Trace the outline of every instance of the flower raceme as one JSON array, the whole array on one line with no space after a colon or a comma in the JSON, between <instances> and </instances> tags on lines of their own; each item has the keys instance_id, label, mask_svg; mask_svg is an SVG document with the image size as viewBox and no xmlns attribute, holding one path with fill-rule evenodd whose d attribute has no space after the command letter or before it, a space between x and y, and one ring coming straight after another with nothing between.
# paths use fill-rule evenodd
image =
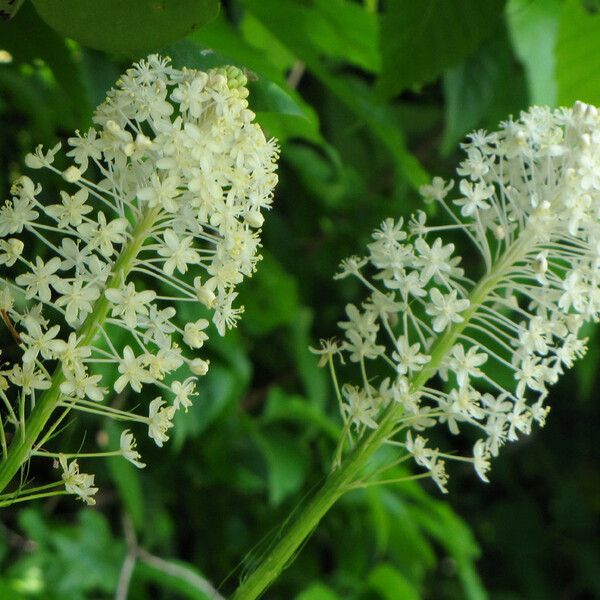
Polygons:
<instances>
[{"instance_id":1,"label":"flower raceme","mask_svg":"<svg viewBox=\"0 0 600 600\"><path fill-rule=\"evenodd\" d=\"M600 314L600 120L597 109L578 102L570 109L531 108L517 119L504 122L498 132L474 131L463 146L467 156L456 171L460 177L456 199L447 199L453 185L438 177L420 190L426 202L436 202L450 223L430 226L424 211L418 211L407 224L388 218L373 234L365 256L344 260L337 278L356 277L370 293L361 306L347 305L347 319L340 323L344 340L323 342L321 365L330 362L346 430L337 455L338 464L349 438L352 444L382 428L381 442L401 447L445 492L447 460L469 461L485 482L491 461L503 444L530 432L534 422L543 426L549 409L545 404L549 386L586 351L586 341L577 335L585 320L597 321ZM471 456L462 456L433 447L428 431L441 425L453 435L470 428L474 441ZM465 234L484 261L482 270L456 256L454 243L441 237L459 233ZM335 357L360 364L360 380L337 387L334 364ZM389 376L374 378L384 369Z\"/></svg>"},{"instance_id":2,"label":"flower raceme","mask_svg":"<svg viewBox=\"0 0 600 600\"><path fill-rule=\"evenodd\" d=\"M68 455L47 451L46 445L67 413L73 409L147 426L149 436L160 446L166 441L175 411L188 409L195 393L195 377L206 374L209 362L196 354L207 338L208 319L178 315L178 308L189 302L206 307L219 334L234 326L243 309L235 306L237 285L256 270L264 210L269 208L276 180L277 143L266 139L248 107L246 77L234 66L206 71L173 68L168 59L153 55L129 68L94 115L95 126L68 139L73 165L59 170L54 163L60 144L48 151L40 147L25 159L31 169L48 169L65 179L67 187L51 204L40 201L41 186L24 175L12 185L12 197L0 209L0 263L6 270L0 282L0 315L22 352L12 364L5 364L0 375L0 396L4 410L0 429L3 457L0 467L0 490L4 488L21 466L33 456L58 457L67 491L93 503L93 476L81 475L76 460L67 463ZM113 392L139 392L151 385L159 394L142 415L108 406L105 401ZM120 454L141 468L132 432L124 430L119 450L103 454ZM19 235L27 231L46 251L29 258ZM114 366L118 374L111 391L98 369L104 362ZM14 427L13 442L8 446L5 427Z\"/></svg>"}]
</instances>

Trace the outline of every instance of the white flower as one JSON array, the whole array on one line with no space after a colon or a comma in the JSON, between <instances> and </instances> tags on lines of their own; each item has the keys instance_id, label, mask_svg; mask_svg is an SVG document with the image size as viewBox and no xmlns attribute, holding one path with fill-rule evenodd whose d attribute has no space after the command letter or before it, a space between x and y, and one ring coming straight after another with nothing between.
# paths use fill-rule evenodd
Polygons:
<instances>
[{"instance_id":1,"label":"white flower","mask_svg":"<svg viewBox=\"0 0 600 600\"><path fill-rule=\"evenodd\" d=\"M22 389L26 395L32 395L35 390L45 390L49 388L51 384L47 374L36 368L36 364L33 362L25 362L22 367L17 364L8 372L8 376L11 382Z\"/></svg>"},{"instance_id":2,"label":"white flower","mask_svg":"<svg viewBox=\"0 0 600 600\"><path fill-rule=\"evenodd\" d=\"M172 421L175 411L174 406L165 406L166 402L157 396L149 405L148 428L148 434L155 442L157 446L162 447L163 443L169 439L166 433L173 425Z\"/></svg>"},{"instance_id":3,"label":"white flower","mask_svg":"<svg viewBox=\"0 0 600 600\"><path fill-rule=\"evenodd\" d=\"M578 333L585 320L600 321L600 110L578 102L570 109L533 108L503 123L498 133L474 132L463 146L468 155L459 168L459 198L446 201L450 187L439 177L421 190L426 199L441 203L448 224L429 224L424 213L413 216L408 225L388 219L374 232L365 257L355 256L343 262L342 275L354 277L368 290L368 300L348 310L349 319L339 324L346 337L338 352L324 352L324 360L332 366L336 390L341 390L343 420L356 426L348 443L340 442L340 453L370 433L364 432L384 422L391 433L384 441L406 447L420 466L426 465L442 492L447 480L443 458L472 462L480 478L486 481L491 459L505 443L530 433L533 425L546 423L548 387L586 351L586 342ZM425 440L413 433L444 423L454 435L470 427L485 435L474 445L472 457L426 450ZM483 263L466 275L454 253L454 237L463 233ZM358 385L339 382L333 359L338 355L359 364ZM453 242L428 237L433 233L448 231ZM428 382L438 376L448 384L442 388ZM396 437L408 434L404 443Z\"/></svg>"},{"instance_id":4,"label":"white flower","mask_svg":"<svg viewBox=\"0 0 600 600\"><path fill-rule=\"evenodd\" d=\"M342 393L344 397L344 403L343 408L348 418L357 428L364 425L371 429L375 429L379 426L376 420L379 411L379 407L375 406L371 398L362 390L355 386L345 385L342 389Z\"/></svg>"},{"instance_id":5,"label":"white flower","mask_svg":"<svg viewBox=\"0 0 600 600\"><path fill-rule=\"evenodd\" d=\"M423 185L419 187L419 192L426 202L437 201L442 201L446 196L455 183L451 181L447 184L441 177L435 176L430 184Z\"/></svg>"},{"instance_id":6,"label":"white flower","mask_svg":"<svg viewBox=\"0 0 600 600\"><path fill-rule=\"evenodd\" d=\"M481 210L485 210L489 209L491 205L487 201L494 193L494 187L480 182L472 183L464 179L460 183L460 190L464 197L454 201L454 204L461 207L461 215L465 217L471 216Z\"/></svg>"},{"instance_id":7,"label":"white flower","mask_svg":"<svg viewBox=\"0 0 600 600\"><path fill-rule=\"evenodd\" d=\"M195 388L195 378L191 377L182 382L174 381L171 385L171 390L175 395L173 405L176 410L181 406L187 412L188 408L193 405L189 397L196 395Z\"/></svg>"},{"instance_id":8,"label":"white flower","mask_svg":"<svg viewBox=\"0 0 600 600\"><path fill-rule=\"evenodd\" d=\"M183 338L185 343L192 348L197 349L202 347L206 339L208 339L208 335L203 331L208 327L209 323L206 319L199 319L198 321L190 322L185 325Z\"/></svg>"},{"instance_id":9,"label":"white flower","mask_svg":"<svg viewBox=\"0 0 600 600\"><path fill-rule=\"evenodd\" d=\"M480 352L478 353L479 348L475 346L469 348L466 353L462 344L457 344L453 346L448 364L449 369L454 372L458 384L460 388L464 387L469 381L471 377L480 377L483 375L482 371L478 368L486 362L488 358L487 354Z\"/></svg>"},{"instance_id":10,"label":"white flower","mask_svg":"<svg viewBox=\"0 0 600 600\"><path fill-rule=\"evenodd\" d=\"M65 371L65 381L60 386L60 391L67 396L79 398L88 398L93 401L100 402L104 399L106 388L99 387L97 384L101 381L102 375L98 374L94 375L90 375L84 370L80 368L79 369L69 370Z\"/></svg>"},{"instance_id":11,"label":"white flower","mask_svg":"<svg viewBox=\"0 0 600 600\"><path fill-rule=\"evenodd\" d=\"M441 238L437 238L430 247L423 238L418 238L415 242L414 246L418 253L418 259L416 264L421 268L420 275L422 284L426 284L434 277L436 282L443 281L443 277L448 275L452 272L453 264L450 259L455 247L454 244L443 245Z\"/></svg>"},{"instance_id":12,"label":"white flower","mask_svg":"<svg viewBox=\"0 0 600 600\"><path fill-rule=\"evenodd\" d=\"M78 464L75 459L69 463L64 455L60 455L58 460L63 471L62 476L66 491L71 494L77 495L82 501L89 505L93 505L96 503L93 497L99 489L94 487L94 475L80 473Z\"/></svg>"},{"instance_id":13,"label":"white flower","mask_svg":"<svg viewBox=\"0 0 600 600\"><path fill-rule=\"evenodd\" d=\"M89 244L90 248L97 248L105 258L110 258L115 252L115 245L123 244L126 239L125 233L128 228L128 221L124 218L116 218L108 221L102 211L98 211L97 222L84 222L76 228L81 237Z\"/></svg>"},{"instance_id":14,"label":"white flower","mask_svg":"<svg viewBox=\"0 0 600 600\"><path fill-rule=\"evenodd\" d=\"M426 444L429 441L418 434L413 440L410 430L407 434L405 444L406 449L414 458L417 464L424 467L429 470L434 463L437 456L437 451L427 448Z\"/></svg>"},{"instance_id":15,"label":"white flower","mask_svg":"<svg viewBox=\"0 0 600 600\"><path fill-rule=\"evenodd\" d=\"M80 344L80 340L75 332L71 332L67 341L61 340L53 340L53 347L54 355L61 360L64 368L73 370L84 367L82 361L91 355L91 348Z\"/></svg>"},{"instance_id":16,"label":"white flower","mask_svg":"<svg viewBox=\"0 0 600 600\"><path fill-rule=\"evenodd\" d=\"M62 191L60 192L62 204L51 205L46 208L47 213L54 218L55 218L59 227L66 227L67 225L75 227L81 225L83 216L89 213L94 209L86 203L89 194L86 188L80 190L73 195L70 195Z\"/></svg>"},{"instance_id":17,"label":"white flower","mask_svg":"<svg viewBox=\"0 0 600 600\"><path fill-rule=\"evenodd\" d=\"M52 258L46 263L37 255L35 261L35 266L32 267L32 271L18 276L15 281L17 285L26 287L26 298L30 299L36 296L43 302L49 302L51 298L50 286L52 286L59 281L59 277L55 274L61 266L61 260L57 257Z\"/></svg>"},{"instance_id":18,"label":"white flower","mask_svg":"<svg viewBox=\"0 0 600 600\"><path fill-rule=\"evenodd\" d=\"M421 369L423 365L429 363L430 357L420 353L420 344L417 342L411 345L409 344L408 339L404 336L400 336L396 342L396 349L392 354L392 358L396 363L396 368L399 375L404 375Z\"/></svg>"},{"instance_id":19,"label":"white flower","mask_svg":"<svg viewBox=\"0 0 600 600\"><path fill-rule=\"evenodd\" d=\"M143 338L146 343L151 339L160 347L164 347L170 344L170 340L169 335L175 331L175 326L170 320L175 316L176 312L175 308L170 307L160 310L154 304L150 305L148 316L139 315L138 320L138 325L146 329Z\"/></svg>"},{"instance_id":20,"label":"white flower","mask_svg":"<svg viewBox=\"0 0 600 600\"><path fill-rule=\"evenodd\" d=\"M23 353L22 361L0 372L0 389L7 404L24 407L25 419L48 404L36 396L50 388L62 409L76 408L126 418L101 402L105 394L95 362L105 368L116 363L119 372L113 388L119 394L129 385L137 394L147 382L169 387L176 398L173 406L165 407L160 399L150 404L149 432L160 446L165 440L176 408L189 408L195 383L184 371L205 375L210 361L184 353L180 338L193 349L203 347L210 318L221 335L236 324L244 308L234 306L237 285L254 273L260 257L262 214L272 203L278 156L277 141L266 139L248 105L245 73L233 66L208 70L174 69L168 59L153 55L127 69L93 115L94 126L68 138L67 156L73 160L53 167L60 144L48 151L39 147L25 159L30 169L46 168L59 175L67 188L48 202L41 197L42 186L23 176L11 186L11 197L0 204L0 264L5 270L0 282L0 303L2 322ZM70 490L88 499L94 478L79 476L77 462L63 464ZM140 466L133 438L127 430L121 438L121 454ZM10 436L21 436L19 419L7 418L5 426L17 428ZM25 230L36 243L28 245L16 236ZM49 418L59 414L50 410L40 431L51 429ZM135 412L140 402L133 403L131 420L147 419ZM197 313L200 303L210 310L209 316ZM161 381L171 374L167 385Z\"/></svg>"},{"instance_id":21,"label":"white flower","mask_svg":"<svg viewBox=\"0 0 600 600\"><path fill-rule=\"evenodd\" d=\"M164 243L158 250L158 254L163 257L167 258L163 266L165 272L170 276L176 268L180 273L186 273L188 269L188 264L196 264L200 262L200 255L192 248L193 240L193 236L188 236L180 240L173 230L167 230L164 234Z\"/></svg>"},{"instance_id":22,"label":"white flower","mask_svg":"<svg viewBox=\"0 0 600 600\"><path fill-rule=\"evenodd\" d=\"M75 279L72 283L62 280L55 283L54 287L61 295L56 301L56 306L65 306L65 319L69 325L77 326L83 320L87 314L91 313L93 309L93 303L100 296L100 292L96 286L90 285L85 285L83 279Z\"/></svg>"},{"instance_id":23,"label":"white flower","mask_svg":"<svg viewBox=\"0 0 600 600\"><path fill-rule=\"evenodd\" d=\"M112 288L105 290L105 297L113 304L112 315L117 317L121 316L128 327L135 328L138 321L138 315L147 316L148 312L147 304L153 301L157 294L152 290L147 290L137 293L134 283L130 283L118 289Z\"/></svg>"},{"instance_id":24,"label":"white flower","mask_svg":"<svg viewBox=\"0 0 600 600\"><path fill-rule=\"evenodd\" d=\"M490 468L490 456L483 440L479 438L473 448L473 457L475 470L482 481L489 482L489 480L486 475L487 472Z\"/></svg>"},{"instance_id":25,"label":"white flower","mask_svg":"<svg viewBox=\"0 0 600 600\"><path fill-rule=\"evenodd\" d=\"M122 456L138 468L144 468L147 464L140 462L141 456L136 449L137 446L136 441L132 433L127 429L121 433L120 440L120 449Z\"/></svg>"},{"instance_id":26,"label":"white flower","mask_svg":"<svg viewBox=\"0 0 600 600\"><path fill-rule=\"evenodd\" d=\"M24 246L23 242L16 238L11 238L8 240L0 240L0 265L5 265L8 267L13 266L23 252Z\"/></svg>"},{"instance_id":27,"label":"white flower","mask_svg":"<svg viewBox=\"0 0 600 600\"><path fill-rule=\"evenodd\" d=\"M118 370L121 375L115 382L114 389L119 394L128 383L135 392L141 392L141 387L143 383L149 383L154 379L145 368L147 360L144 355L136 357L130 346L124 346L123 356L118 365Z\"/></svg>"},{"instance_id":28,"label":"white flower","mask_svg":"<svg viewBox=\"0 0 600 600\"><path fill-rule=\"evenodd\" d=\"M461 322L464 320L460 313L464 312L469 306L469 299L459 299L457 290L452 290L449 294L443 295L438 288L432 288L430 295L432 303L426 306L426 313L434 317L432 324L433 330L438 333L444 331L449 324Z\"/></svg>"},{"instance_id":29,"label":"white flower","mask_svg":"<svg viewBox=\"0 0 600 600\"><path fill-rule=\"evenodd\" d=\"M209 369L210 364L208 360L198 358L194 358L190 363L190 369L192 373L199 376L203 376L207 374Z\"/></svg>"},{"instance_id":30,"label":"white flower","mask_svg":"<svg viewBox=\"0 0 600 600\"><path fill-rule=\"evenodd\" d=\"M24 363L34 362L37 358L39 353L45 359L54 358L55 343L55 339L60 329L60 325L56 325L44 332L39 325L35 324L29 327L28 333L21 333L21 338L26 346L26 350L23 355L22 359Z\"/></svg>"},{"instance_id":31,"label":"white flower","mask_svg":"<svg viewBox=\"0 0 600 600\"><path fill-rule=\"evenodd\" d=\"M180 194L179 186L181 182L178 177L172 176L167 177L162 180L155 173L151 178L151 185L137 191L137 197L142 201L148 204L149 207L161 206L166 211L170 213L176 212L179 206L177 199Z\"/></svg>"}]
</instances>

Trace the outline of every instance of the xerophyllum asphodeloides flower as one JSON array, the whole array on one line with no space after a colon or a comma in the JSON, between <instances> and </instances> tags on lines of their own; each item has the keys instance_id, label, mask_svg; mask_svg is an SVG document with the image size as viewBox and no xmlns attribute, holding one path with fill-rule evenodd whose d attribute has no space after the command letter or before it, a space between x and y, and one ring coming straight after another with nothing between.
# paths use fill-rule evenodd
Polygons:
<instances>
[{"instance_id":1,"label":"xerophyllum asphodeloides flower","mask_svg":"<svg viewBox=\"0 0 600 600\"><path fill-rule=\"evenodd\" d=\"M448 224L430 226L425 212L419 211L408 221L387 219L373 234L366 255L344 260L338 277L356 277L370 293L361 306L347 305L347 319L340 323L344 340L322 342L322 364L331 364L345 427L337 458L339 464L345 446L380 429L382 442L401 447L444 491L447 480L445 464L448 460L469 461L485 482L491 459L505 443L529 433L534 423L543 425L549 410L546 403L549 386L586 351L586 341L578 335L584 321L597 321L600 314L600 118L595 108L578 102L572 109L532 108L518 119L505 121L497 133L473 132L463 146L467 156L458 169L458 186L437 177L420 191L425 201L435 203ZM431 428L442 426L454 435L465 432L473 445L470 456L458 455L453 447L443 451L429 441ZM357 380L338 386L333 362L340 359L359 364ZM455 254L457 234L465 236L482 261L466 261Z\"/></svg>"},{"instance_id":2,"label":"xerophyllum asphodeloides flower","mask_svg":"<svg viewBox=\"0 0 600 600\"><path fill-rule=\"evenodd\" d=\"M58 458L66 491L93 503L93 476L79 473L79 466L53 438L69 411L76 410L113 418L126 424L119 447L103 454L118 454L143 467L132 432L143 426L159 447L167 440L175 411L188 409L195 393L196 377L204 375L210 366L201 353L210 323L198 308L202 306L221 336L235 324L243 309L236 305L236 286L256 270L263 212L271 204L276 178L277 143L266 139L248 107L246 78L238 68L228 67L202 71L172 68L170 60L154 55L127 70L94 115L95 126L68 139L70 166L55 167L60 144L48 151L40 147L25 160L29 168L51 170L65 180L59 197L44 198L41 186L25 175L13 184L11 197L0 209L0 264L4 270L0 285L0 311L5 325L20 350L2 365L0 376L2 462L0 466L0 491L27 461L36 456ZM111 396L129 390L133 409L110 407ZM97 368L112 364L116 373L109 388ZM24 488L6 498L5 504L38 491ZM25 233L37 243L25 245L20 238ZM154 392L155 400L142 401Z\"/></svg>"}]
</instances>

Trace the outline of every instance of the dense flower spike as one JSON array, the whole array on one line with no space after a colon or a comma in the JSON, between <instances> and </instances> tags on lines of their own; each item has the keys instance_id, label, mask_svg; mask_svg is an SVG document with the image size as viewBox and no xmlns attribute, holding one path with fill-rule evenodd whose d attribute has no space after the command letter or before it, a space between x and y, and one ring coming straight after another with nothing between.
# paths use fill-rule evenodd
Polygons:
<instances>
[{"instance_id":1,"label":"dense flower spike","mask_svg":"<svg viewBox=\"0 0 600 600\"><path fill-rule=\"evenodd\" d=\"M237 285L254 272L259 256L262 211L269 208L276 181L277 143L266 139L248 107L245 75L234 66L203 71L173 68L168 59L154 55L130 67L94 114L95 127L68 139L73 165L59 170L54 164L60 145L46 151L40 147L25 162L32 169L45 168L63 177L67 188L47 206L40 199L42 187L24 175L12 186L12 196L0 209L0 264L12 268L0 281L0 309L3 320L23 352L20 362L5 367L0 380L0 396L6 408L2 421L18 430L9 451L2 430L3 462L0 466L0 489L32 453L40 454L55 425L47 419L58 409L75 409L146 424L149 434L160 447L166 439L176 409L189 407L196 386L188 373L205 374L209 363L196 355L207 337L208 321L197 314L188 320L176 308L184 303L196 303L213 322L221 335L236 324L243 307L234 307ZM162 392L140 415L106 406L104 399L129 388L136 394L150 384ZM67 489L89 502L93 481L79 475L77 464L61 458ZM49 249L40 256L27 257L24 244L17 236L26 231ZM121 440L121 455L142 467L132 434L127 430ZM101 363L114 364L119 373L112 386L93 370ZM118 343L118 329L127 332L126 342ZM37 411L45 416L30 419Z\"/></svg>"},{"instance_id":2,"label":"dense flower spike","mask_svg":"<svg viewBox=\"0 0 600 600\"><path fill-rule=\"evenodd\" d=\"M596 108L578 103L571 109L534 108L502 124L498 133L474 132L463 146L467 155L459 168L458 198L446 199L453 185L437 177L420 191L427 202L437 202L451 222L446 226L428 226L425 212L419 211L405 227L403 221L386 220L373 234L366 257L344 260L339 277L357 277L371 293L361 307L347 306L347 320L340 323L345 338L337 347L329 341L320 352L331 364L336 353L360 364L361 384L343 385L338 394L347 431L359 438L386 423L390 430L386 442L405 448L445 491L445 460L470 460L479 476L486 481L491 459L503 444L531 431L533 423L544 424L549 409L545 405L548 387L586 351L586 341L577 335L584 321L600 318L600 117ZM429 446L426 431L440 423L454 435L469 427L476 438L471 456L464 457ZM441 235L466 234L484 260L485 269L477 281L465 275L460 258L454 255L455 244L443 241ZM386 362L391 375L378 385L369 372L369 360ZM473 276L481 271L470 265Z\"/></svg>"}]
</instances>

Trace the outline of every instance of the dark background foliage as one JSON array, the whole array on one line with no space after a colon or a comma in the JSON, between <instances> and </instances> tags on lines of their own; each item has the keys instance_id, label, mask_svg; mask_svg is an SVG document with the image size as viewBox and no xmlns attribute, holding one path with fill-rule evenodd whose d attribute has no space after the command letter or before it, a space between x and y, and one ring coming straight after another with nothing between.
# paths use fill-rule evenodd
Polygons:
<instances>
[{"instance_id":1,"label":"dark background foliage","mask_svg":"<svg viewBox=\"0 0 600 600\"><path fill-rule=\"evenodd\" d=\"M131 60L160 49L179 66L204 67L232 62L251 72L251 103L267 133L281 139L282 155L276 203L264 226L264 261L242 292L246 313L240 328L224 339L211 338L211 368L193 408L178 422L168 446L160 451L145 440L140 442L148 467L140 472L124 461L103 461L93 465L101 488L96 509L84 509L70 498L3 510L0 531L0 599L94 599L114 597L125 557L136 558L128 596L133 599L208 598L207 580L225 596L285 530L285 521L326 475L340 425L328 380L307 348L321 337L334 336L346 302L360 300L360 291L353 283L331 281L339 259L362 250L371 230L386 216L407 216L421 205L415 189L433 174L449 177L461 156L457 145L471 128L490 127L531 104L567 105L578 99L600 105L600 7L595 0L423 0L419 2L322 0L246 0L190 2L27 1L13 20L0 24L0 188L4 198L12 180L23 171L23 156L39 143L50 144L89 124L93 108ZM598 366L600 351L596 328L589 327L590 353L553 391L548 427L509 447L493 465L491 485L481 484L469 470L455 469L447 498L429 486L409 485L350 493L334 508L266 597L302 600L369 599L583 599L600 597L600 548L597 541L600 506ZM111 424L77 418L62 435L64 449L97 449L119 433ZM9 337L2 330L3 357L10 356ZM57 194L59 182L44 181L46 193Z\"/></svg>"}]
</instances>

